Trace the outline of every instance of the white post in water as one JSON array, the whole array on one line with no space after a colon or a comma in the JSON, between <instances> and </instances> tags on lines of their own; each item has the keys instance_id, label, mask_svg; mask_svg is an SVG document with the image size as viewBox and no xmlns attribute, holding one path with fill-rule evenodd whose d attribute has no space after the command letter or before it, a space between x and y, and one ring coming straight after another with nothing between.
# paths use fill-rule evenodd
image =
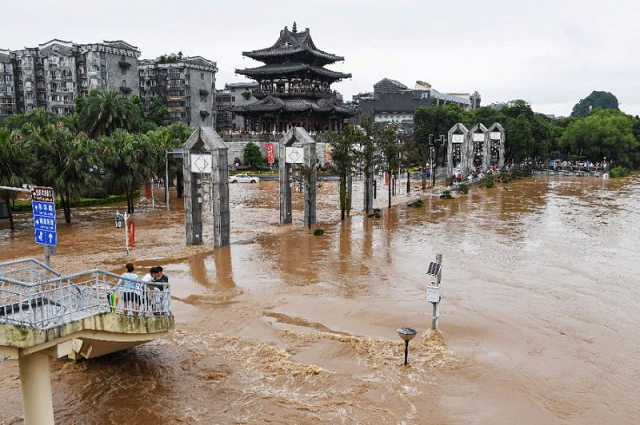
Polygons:
<instances>
[{"instance_id":1,"label":"white post in water","mask_svg":"<svg viewBox=\"0 0 640 425\"><path fill-rule=\"evenodd\" d=\"M23 403L24 423L27 425L45 425L54 424L49 359L47 355L39 353L35 353L24 356L20 356L18 360L19 365L20 381Z\"/></svg>"},{"instance_id":2,"label":"white post in water","mask_svg":"<svg viewBox=\"0 0 640 425\"><path fill-rule=\"evenodd\" d=\"M432 318L431 329L433 330L437 329L438 307L441 298L440 291L442 272L442 254L436 254L436 261L430 263L427 273L431 278L431 282L427 289L427 299L432 305Z\"/></svg>"}]
</instances>

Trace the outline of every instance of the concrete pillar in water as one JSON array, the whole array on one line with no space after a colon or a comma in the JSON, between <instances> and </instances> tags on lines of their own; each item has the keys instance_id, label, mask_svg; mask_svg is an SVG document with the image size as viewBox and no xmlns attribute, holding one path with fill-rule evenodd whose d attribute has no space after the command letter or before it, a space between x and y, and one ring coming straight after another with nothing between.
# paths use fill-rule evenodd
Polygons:
<instances>
[{"instance_id":1,"label":"concrete pillar in water","mask_svg":"<svg viewBox=\"0 0 640 425\"><path fill-rule=\"evenodd\" d=\"M36 353L18 357L19 366L20 381L23 403L24 420L26 425L45 425L54 424L49 358L46 354Z\"/></svg>"}]
</instances>

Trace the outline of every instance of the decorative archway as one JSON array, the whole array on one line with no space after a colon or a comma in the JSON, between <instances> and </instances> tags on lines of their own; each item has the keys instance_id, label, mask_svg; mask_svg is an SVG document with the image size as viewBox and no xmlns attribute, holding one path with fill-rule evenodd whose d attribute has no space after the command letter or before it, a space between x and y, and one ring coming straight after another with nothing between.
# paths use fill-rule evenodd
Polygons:
<instances>
[{"instance_id":1,"label":"decorative archway","mask_svg":"<svg viewBox=\"0 0 640 425\"><path fill-rule=\"evenodd\" d=\"M454 168L460 167L460 171L462 179L466 179L468 172L468 149L469 130L461 123L456 123L448 132L447 163L447 179L452 176Z\"/></svg>"},{"instance_id":2,"label":"decorative archway","mask_svg":"<svg viewBox=\"0 0 640 425\"><path fill-rule=\"evenodd\" d=\"M202 243L203 237L202 214L203 194L203 178L207 175L211 176L210 195L212 203L214 249L230 244L230 220L228 170L228 147L216 132L211 127L198 127L183 146L183 162L185 217L186 245L193 245Z\"/></svg>"},{"instance_id":3,"label":"decorative archway","mask_svg":"<svg viewBox=\"0 0 640 425\"><path fill-rule=\"evenodd\" d=\"M316 189L317 173L316 142L303 127L291 127L279 142L279 161L280 173L279 177L280 191L280 223L292 223L292 199L290 179L291 177L291 169L293 164L302 164L306 167L309 174L307 183L304 186L304 225L308 227L316 223ZM297 142L298 146L293 145Z\"/></svg>"},{"instance_id":4,"label":"decorative archway","mask_svg":"<svg viewBox=\"0 0 640 425\"><path fill-rule=\"evenodd\" d=\"M488 150L490 166L491 165L497 164L500 168L504 167L505 140L505 132L504 128L500 124L496 122L490 126L488 130L489 136L489 146Z\"/></svg>"},{"instance_id":5,"label":"decorative archway","mask_svg":"<svg viewBox=\"0 0 640 425\"><path fill-rule=\"evenodd\" d=\"M487 170L490 166L489 161L489 133L487 128L482 123L478 123L471 129L470 134L471 134L469 146L468 165L468 170L473 170L477 165L481 166L483 170ZM480 164L475 163L476 158L480 158Z\"/></svg>"}]
</instances>

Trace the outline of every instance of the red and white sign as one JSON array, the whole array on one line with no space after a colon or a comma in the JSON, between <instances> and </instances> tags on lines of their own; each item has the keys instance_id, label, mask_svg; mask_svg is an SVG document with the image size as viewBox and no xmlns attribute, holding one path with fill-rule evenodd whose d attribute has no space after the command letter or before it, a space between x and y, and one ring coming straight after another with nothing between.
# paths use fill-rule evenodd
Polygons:
<instances>
[{"instance_id":1,"label":"red and white sign","mask_svg":"<svg viewBox=\"0 0 640 425\"><path fill-rule=\"evenodd\" d=\"M48 187L38 187L36 186L31 189L31 193L32 201L51 203L55 203L54 192L52 188Z\"/></svg>"},{"instance_id":2,"label":"red and white sign","mask_svg":"<svg viewBox=\"0 0 640 425\"><path fill-rule=\"evenodd\" d=\"M269 164L273 164L275 160L274 148L274 144L272 142L268 142L266 145L266 147L267 159Z\"/></svg>"}]
</instances>

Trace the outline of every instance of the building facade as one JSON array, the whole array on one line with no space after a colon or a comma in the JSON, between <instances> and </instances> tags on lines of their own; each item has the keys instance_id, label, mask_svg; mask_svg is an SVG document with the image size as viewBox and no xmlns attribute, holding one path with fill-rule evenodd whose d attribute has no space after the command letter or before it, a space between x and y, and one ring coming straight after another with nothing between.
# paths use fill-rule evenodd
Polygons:
<instances>
[{"instance_id":1,"label":"building facade","mask_svg":"<svg viewBox=\"0 0 640 425\"><path fill-rule=\"evenodd\" d=\"M373 93L363 93L354 98L354 103L358 103L361 118L371 119L373 123L393 123L407 130L412 130L414 123L413 118L416 108L436 106L448 104L455 104L464 109L474 109L480 106L480 96L477 91L471 95L463 93L442 93L432 88L430 84L420 81L416 82L415 88L411 89L400 82L392 79L385 78L375 84Z\"/></svg>"},{"instance_id":2,"label":"building facade","mask_svg":"<svg viewBox=\"0 0 640 425\"><path fill-rule=\"evenodd\" d=\"M146 110L148 110L155 96L160 96L167 107L169 116L169 121L174 122L182 121L191 126L207 126L212 127L216 121L216 112L214 108L216 63L200 57L181 57L168 59L144 60L139 63L139 76L140 96Z\"/></svg>"},{"instance_id":3,"label":"building facade","mask_svg":"<svg viewBox=\"0 0 640 425\"><path fill-rule=\"evenodd\" d=\"M308 131L342 130L345 119L354 115L355 110L343 104L341 97L331 89L331 84L345 78L350 78L351 74L333 71L324 67L345 58L318 49L313 42L308 28L298 33L295 22L291 31L286 27L280 31L280 36L271 47L247 52L243 52L243 56L262 62L263 66L236 70L237 74L243 75L256 81L260 87L252 93L259 100L235 108L234 112L244 117L247 130L261 132L282 132L294 126L304 127Z\"/></svg>"},{"instance_id":4,"label":"building facade","mask_svg":"<svg viewBox=\"0 0 640 425\"><path fill-rule=\"evenodd\" d=\"M256 102L257 98L253 94L254 90L258 90L259 86L258 82L240 82L226 84L224 89L216 92L216 103L217 116L216 129L221 132L239 132L246 131L244 118L235 112L235 108Z\"/></svg>"},{"instance_id":5,"label":"building facade","mask_svg":"<svg viewBox=\"0 0 640 425\"><path fill-rule=\"evenodd\" d=\"M36 108L43 108L55 114L67 114L73 112L76 97L80 95L85 95L92 89L101 90L110 89L119 90L126 96L138 93L138 81L137 62L140 52L136 47L121 40L90 44L76 44L72 42L55 39L36 47L12 51L0 50L1 75L6 76L0 83L0 95L5 94L2 98L8 101L8 74L13 73L13 88L14 108L0 106L0 116L22 113L30 113Z\"/></svg>"}]
</instances>

